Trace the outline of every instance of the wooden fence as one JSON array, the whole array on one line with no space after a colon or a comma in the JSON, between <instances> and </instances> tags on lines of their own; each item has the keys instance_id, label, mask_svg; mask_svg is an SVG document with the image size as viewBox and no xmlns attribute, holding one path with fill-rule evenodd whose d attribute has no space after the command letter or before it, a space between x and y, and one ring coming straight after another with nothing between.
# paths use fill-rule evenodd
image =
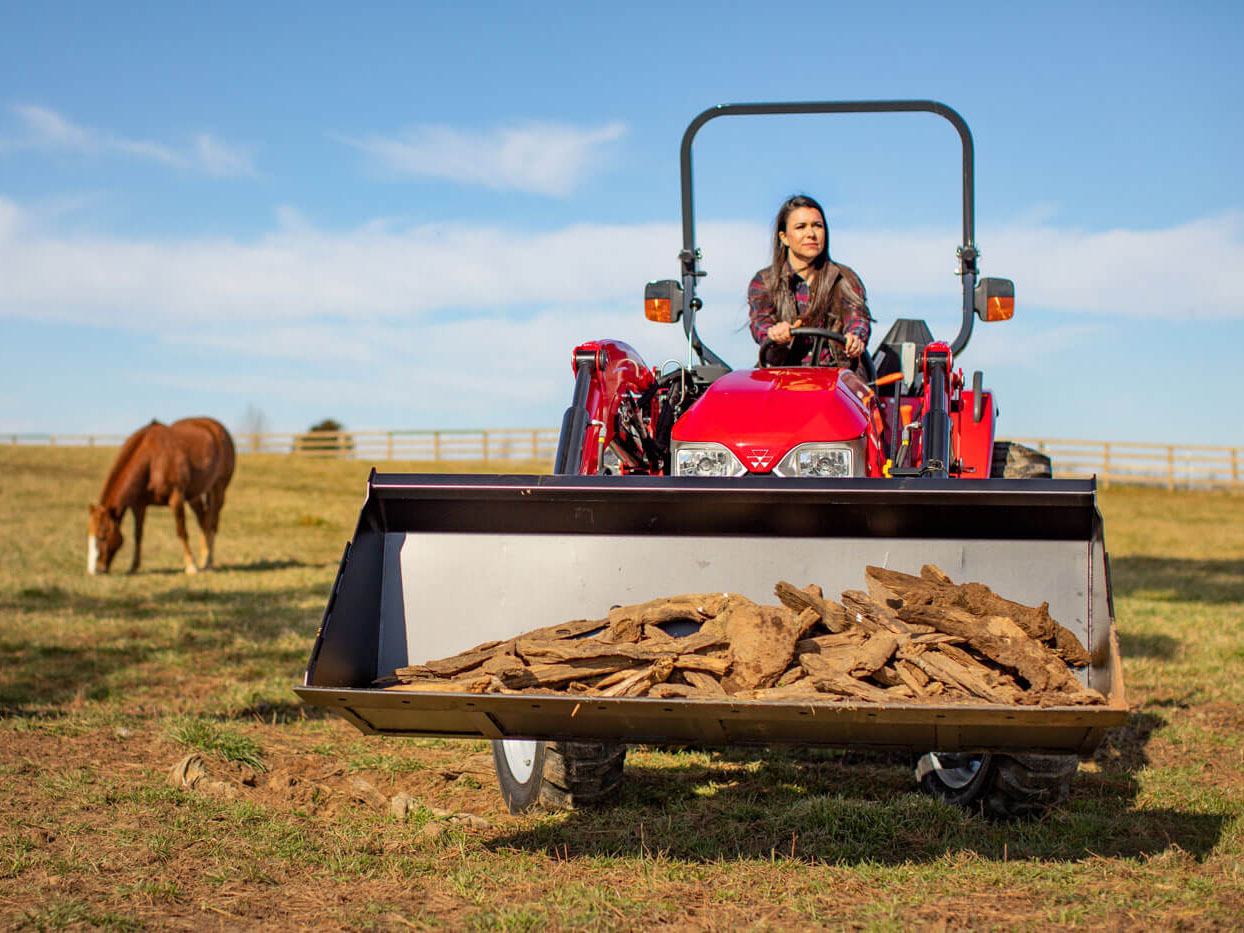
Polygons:
<instances>
[{"instance_id":1,"label":"wooden fence","mask_svg":"<svg viewBox=\"0 0 1244 933\"><path fill-rule=\"evenodd\" d=\"M240 453L288 454L315 457L359 459L369 461L400 460L417 461L513 462L553 461L559 432L552 428L528 429L436 430L361 430L288 433L234 433L235 445ZM15 445L101 447L121 445L127 435L77 434L0 434L0 442Z\"/></svg>"},{"instance_id":2,"label":"wooden fence","mask_svg":"<svg viewBox=\"0 0 1244 933\"><path fill-rule=\"evenodd\" d=\"M329 432L234 434L239 452L351 458L369 461L400 460L500 463L513 462L552 462L559 432L552 428L522 429L434 430L366 430ZM1036 438L1014 438L1052 457L1056 477L1097 476L1103 487L1113 483L1159 485L1169 488L1208 487L1244 488L1244 447ZM117 446L125 439L123 434L0 434L0 443L47 446Z\"/></svg>"},{"instance_id":3,"label":"wooden fence","mask_svg":"<svg viewBox=\"0 0 1244 933\"><path fill-rule=\"evenodd\" d=\"M1038 438L1014 438L1019 442L1037 448L1051 457L1056 477L1096 476L1103 487L1112 483L1162 485L1170 489L1189 487L1243 487L1244 448L1202 445L1157 444L1151 443Z\"/></svg>"}]
</instances>

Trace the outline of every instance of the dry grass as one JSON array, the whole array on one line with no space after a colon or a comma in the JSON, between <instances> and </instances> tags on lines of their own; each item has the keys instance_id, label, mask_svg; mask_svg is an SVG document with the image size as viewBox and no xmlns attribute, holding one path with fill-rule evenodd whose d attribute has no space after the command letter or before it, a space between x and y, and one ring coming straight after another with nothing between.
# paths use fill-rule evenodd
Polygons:
<instances>
[{"instance_id":1,"label":"dry grass","mask_svg":"<svg viewBox=\"0 0 1244 933\"><path fill-rule=\"evenodd\" d=\"M637 750L629 759L625 794L607 811L511 817L500 807L484 743L371 739L301 708L289 687L300 677L342 546L354 524L368 468L355 463L244 456L223 515L219 573L184 577L167 511L149 514L143 573L90 579L84 573L85 504L97 493L110 457L107 451L0 448L0 812L0 925L7 928L267 926L340 928L742 926L1234 926L1244 914L1244 779L1244 496L1113 488L1102 495L1133 716L1078 778L1069 805L1037 824L992 826L913 794L909 771L897 760L827 751ZM170 787L165 772L195 749L236 794L217 796ZM423 803L404 822L355 800L357 777L388 795L403 789ZM432 808L476 814L491 825L476 829L438 817Z\"/></svg>"}]
</instances>

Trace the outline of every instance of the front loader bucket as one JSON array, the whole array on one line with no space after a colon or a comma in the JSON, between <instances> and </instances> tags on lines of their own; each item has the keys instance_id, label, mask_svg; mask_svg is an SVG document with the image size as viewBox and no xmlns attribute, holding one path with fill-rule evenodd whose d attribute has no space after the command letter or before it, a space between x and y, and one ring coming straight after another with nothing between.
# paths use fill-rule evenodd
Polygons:
<instances>
[{"instance_id":1,"label":"front loader bucket","mask_svg":"<svg viewBox=\"0 0 1244 933\"><path fill-rule=\"evenodd\" d=\"M868 745L946 750L1022 749L1087 753L1126 715L1113 623L1107 560L1093 480L821 480L754 477L719 479L644 477L411 475L373 473L355 535L345 553L302 686L296 690L306 702L335 710L365 732L478 738L593 739L643 743ZM395 670L566 620L604 617L610 607L688 592L732 591L771 604L775 582L819 583L828 595L862 587L868 563L916 574L925 563L937 564L958 582L983 582L1007 598L1034 605L1048 600L1052 616L1075 633L1094 658L1085 681L1108 697L1107 706L1034 708L985 704L831 703L435 693L376 689L373 682Z\"/></svg>"}]
</instances>

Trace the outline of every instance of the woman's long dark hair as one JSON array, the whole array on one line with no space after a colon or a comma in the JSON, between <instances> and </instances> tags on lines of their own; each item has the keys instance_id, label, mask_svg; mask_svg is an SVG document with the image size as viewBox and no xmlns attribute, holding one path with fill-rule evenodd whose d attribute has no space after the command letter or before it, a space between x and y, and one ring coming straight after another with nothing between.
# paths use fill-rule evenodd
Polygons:
<instances>
[{"instance_id":1,"label":"woman's long dark hair","mask_svg":"<svg viewBox=\"0 0 1244 933\"><path fill-rule=\"evenodd\" d=\"M781 206L776 216L773 237L773 256L771 266L764 271L764 281L773 301L779 320L793 324L799 315L788 264L788 249L783 243L780 236L785 230L789 215L798 208L812 208L820 213L826 231L824 248L811 264L815 274L811 284L808 307L803 316L802 325L810 327L836 326L829 323L829 314L834 278L821 273L830 265L828 226L824 209L814 198L804 195L796 195L787 199Z\"/></svg>"}]
</instances>

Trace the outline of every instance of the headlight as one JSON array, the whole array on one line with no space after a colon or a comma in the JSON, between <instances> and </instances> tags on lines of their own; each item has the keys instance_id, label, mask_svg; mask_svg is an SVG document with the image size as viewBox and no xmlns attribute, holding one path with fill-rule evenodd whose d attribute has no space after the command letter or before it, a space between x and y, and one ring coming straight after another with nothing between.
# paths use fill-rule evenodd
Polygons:
<instances>
[{"instance_id":1,"label":"headlight","mask_svg":"<svg viewBox=\"0 0 1244 933\"><path fill-rule=\"evenodd\" d=\"M808 443L799 446L790 451L773 471L777 476L790 477L843 478L863 475L863 440L852 442L824 443Z\"/></svg>"},{"instance_id":2,"label":"headlight","mask_svg":"<svg viewBox=\"0 0 1244 933\"><path fill-rule=\"evenodd\" d=\"M712 477L739 476L746 472L744 466L732 452L722 445L711 443L694 443L682 444L674 443L674 476L697 476Z\"/></svg>"}]
</instances>

